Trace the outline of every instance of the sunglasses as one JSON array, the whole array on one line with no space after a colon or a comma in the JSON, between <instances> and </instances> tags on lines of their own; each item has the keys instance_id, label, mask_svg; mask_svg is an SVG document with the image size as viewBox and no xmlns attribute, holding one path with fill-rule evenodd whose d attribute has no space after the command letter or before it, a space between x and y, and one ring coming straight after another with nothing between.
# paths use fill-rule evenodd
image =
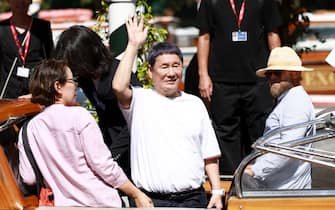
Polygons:
<instances>
[{"instance_id":1,"label":"sunglasses","mask_svg":"<svg viewBox=\"0 0 335 210\"><path fill-rule=\"evenodd\" d=\"M274 71L267 71L264 73L265 77L271 77L273 75L279 77L281 75L282 71L278 70Z\"/></svg>"}]
</instances>

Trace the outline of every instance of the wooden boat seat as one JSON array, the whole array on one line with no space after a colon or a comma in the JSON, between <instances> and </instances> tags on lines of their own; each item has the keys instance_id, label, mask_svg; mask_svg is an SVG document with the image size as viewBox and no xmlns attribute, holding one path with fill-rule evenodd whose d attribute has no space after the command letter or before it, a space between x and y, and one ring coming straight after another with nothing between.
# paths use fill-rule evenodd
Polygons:
<instances>
[{"instance_id":1,"label":"wooden boat seat","mask_svg":"<svg viewBox=\"0 0 335 210\"><path fill-rule=\"evenodd\" d=\"M18 186L16 181L12 170L7 159L2 146L0 146L0 209L16 209L20 210L23 209L33 209L37 207L38 205L37 197L36 196L24 197Z\"/></svg>"},{"instance_id":2,"label":"wooden boat seat","mask_svg":"<svg viewBox=\"0 0 335 210\"><path fill-rule=\"evenodd\" d=\"M38 205L38 201L36 196L24 197L17 183L15 174L17 174L18 152L16 147L16 143L19 129L16 123L19 123L28 117L34 115L42 109L39 105L33 104L28 100L1 99L0 102L0 209L18 210L25 209L35 209Z\"/></svg>"}]
</instances>

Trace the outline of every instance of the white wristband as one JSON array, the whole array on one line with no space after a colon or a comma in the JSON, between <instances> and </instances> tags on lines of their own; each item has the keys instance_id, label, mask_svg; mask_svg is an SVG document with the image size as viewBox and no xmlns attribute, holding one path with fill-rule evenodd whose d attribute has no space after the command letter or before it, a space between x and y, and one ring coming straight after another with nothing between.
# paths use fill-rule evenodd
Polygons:
<instances>
[{"instance_id":1,"label":"white wristband","mask_svg":"<svg viewBox=\"0 0 335 210\"><path fill-rule=\"evenodd\" d=\"M221 196L225 195L225 190L223 189L213 189L212 191L211 189L211 194L216 195L221 195Z\"/></svg>"}]
</instances>

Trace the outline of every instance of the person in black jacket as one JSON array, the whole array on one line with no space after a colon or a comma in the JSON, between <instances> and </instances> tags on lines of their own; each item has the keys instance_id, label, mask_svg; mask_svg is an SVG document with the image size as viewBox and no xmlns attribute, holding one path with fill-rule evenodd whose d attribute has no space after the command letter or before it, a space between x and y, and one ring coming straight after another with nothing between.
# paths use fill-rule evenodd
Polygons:
<instances>
[{"instance_id":1,"label":"person in black jacket","mask_svg":"<svg viewBox=\"0 0 335 210\"><path fill-rule=\"evenodd\" d=\"M95 32L88 28L83 26L73 26L62 32L55 48L54 57L67 60L69 66L72 70L74 75L78 77L79 85L82 89L90 101L95 106L99 119L99 125L103 134L105 142L110 149L113 157L123 169L130 178L129 147L129 132L124 118L119 108L117 100L111 88L112 80L119 62L104 44L99 36ZM141 85L134 74L132 76L132 85L138 86Z\"/></svg>"},{"instance_id":2,"label":"person in black jacket","mask_svg":"<svg viewBox=\"0 0 335 210\"><path fill-rule=\"evenodd\" d=\"M201 96L209 105L209 111L220 143L222 155L220 162L220 174L232 175L243 157L251 151L251 145L263 132L266 118L270 112L273 105L271 95L268 88L268 82L264 79L255 77L255 70L265 66L270 50L281 45L278 29L282 22L277 2L273 0L259 0L255 1L241 0L228 0L224 1L210 0L202 0L197 15L197 26L199 30L197 57L198 61L198 67L199 91Z\"/></svg>"},{"instance_id":3,"label":"person in black jacket","mask_svg":"<svg viewBox=\"0 0 335 210\"><path fill-rule=\"evenodd\" d=\"M45 20L31 17L27 13L31 0L9 0L10 7L13 15L9 18L0 22L0 83L1 98L16 98L23 95L28 94L28 81L35 65L45 58L49 58L53 47L53 40L50 22Z\"/></svg>"}]
</instances>

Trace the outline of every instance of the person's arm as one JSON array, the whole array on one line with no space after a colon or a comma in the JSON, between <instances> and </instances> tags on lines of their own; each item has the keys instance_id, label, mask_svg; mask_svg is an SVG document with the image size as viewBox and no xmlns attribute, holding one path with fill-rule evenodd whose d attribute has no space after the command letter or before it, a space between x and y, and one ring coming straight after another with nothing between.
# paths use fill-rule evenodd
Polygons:
<instances>
[{"instance_id":1,"label":"person's arm","mask_svg":"<svg viewBox=\"0 0 335 210\"><path fill-rule=\"evenodd\" d=\"M294 125L294 124L306 122L310 120L309 117L311 114L307 104L309 100L301 97L297 103L296 98L300 98L296 95L288 95L285 101L283 105L282 104L283 109L276 113L277 118L279 123L274 129L282 127ZM277 173L281 170L288 164L297 161L292 158L270 153L267 153L257 158L254 164L247 168L247 172L248 174L260 179L263 180ZM280 134L272 136L266 141L276 144L284 144L287 142L303 137L306 133L307 127L301 127L281 132Z\"/></svg>"},{"instance_id":2,"label":"person's arm","mask_svg":"<svg viewBox=\"0 0 335 210\"><path fill-rule=\"evenodd\" d=\"M283 24L282 19L282 17L280 13L279 5L278 1L274 0L267 0L263 2L263 9L262 16L266 35L268 47L270 51L276 47L281 47L281 42L279 34L279 27Z\"/></svg>"},{"instance_id":3,"label":"person's arm","mask_svg":"<svg viewBox=\"0 0 335 210\"><path fill-rule=\"evenodd\" d=\"M135 200L136 206L137 208L154 207L153 204L152 200L146 195L132 184L128 179L126 182L125 182L117 188Z\"/></svg>"},{"instance_id":4,"label":"person's arm","mask_svg":"<svg viewBox=\"0 0 335 210\"><path fill-rule=\"evenodd\" d=\"M119 166L112 158L111 154L104 142L101 132L97 124L94 120L92 116L85 110L80 115L78 119L79 128L80 132L80 143L84 152L85 158L88 164L93 171L102 179L107 183L114 187L119 189L129 196L135 200L137 207L152 207L153 205L151 199L148 197L131 183L123 171Z\"/></svg>"},{"instance_id":5,"label":"person's arm","mask_svg":"<svg viewBox=\"0 0 335 210\"><path fill-rule=\"evenodd\" d=\"M18 96L18 100L30 100L32 98L32 94L28 94L24 95Z\"/></svg>"},{"instance_id":6,"label":"person's arm","mask_svg":"<svg viewBox=\"0 0 335 210\"><path fill-rule=\"evenodd\" d=\"M198 50L197 54L198 62L199 85L199 89L201 97L209 101L211 100L211 98L213 87L211 79L209 76L208 71L208 63L210 44L210 34L208 33L200 33L199 37L198 38Z\"/></svg>"},{"instance_id":7,"label":"person's arm","mask_svg":"<svg viewBox=\"0 0 335 210\"><path fill-rule=\"evenodd\" d=\"M249 175L260 180L265 180L275 174L281 171L285 165L292 161L294 161L294 159L279 155L270 153L268 153L261 156L256 159L255 163L247 166L245 171L244 172Z\"/></svg>"},{"instance_id":8,"label":"person's arm","mask_svg":"<svg viewBox=\"0 0 335 210\"><path fill-rule=\"evenodd\" d=\"M212 191L212 195L211 197L208 205L207 208L213 208L214 206L218 209L222 209L223 208L222 199L222 195L214 192L222 190L221 189L220 178L219 173L219 169L217 161L217 158L212 158L210 159L206 159L205 162L205 170L210 182Z\"/></svg>"},{"instance_id":9,"label":"person's arm","mask_svg":"<svg viewBox=\"0 0 335 210\"><path fill-rule=\"evenodd\" d=\"M271 31L273 32L268 32L267 36L268 44L269 49L271 50L277 47L280 47L281 46L281 42L280 37L277 31Z\"/></svg>"},{"instance_id":10,"label":"person's arm","mask_svg":"<svg viewBox=\"0 0 335 210\"><path fill-rule=\"evenodd\" d=\"M130 16L126 22L126 25L128 33L128 43L123 57L119 64L113 79L112 86L114 92L120 104L124 108L129 108L131 102L132 96L132 91L130 87L130 81L132 69L133 64L137 54L137 52L140 47L145 41L147 37L148 27L144 28L144 20L142 16L139 22L136 15L132 19Z\"/></svg>"}]
</instances>

